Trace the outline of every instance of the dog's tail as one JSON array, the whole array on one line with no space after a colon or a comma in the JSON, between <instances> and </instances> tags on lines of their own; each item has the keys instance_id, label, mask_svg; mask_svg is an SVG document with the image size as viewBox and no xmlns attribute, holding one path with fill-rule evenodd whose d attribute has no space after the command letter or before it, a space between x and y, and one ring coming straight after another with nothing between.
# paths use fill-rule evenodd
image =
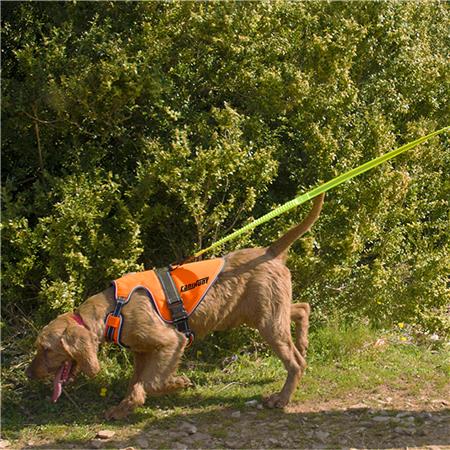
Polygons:
<instances>
[{"instance_id":1,"label":"dog's tail","mask_svg":"<svg viewBox=\"0 0 450 450\"><path fill-rule=\"evenodd\" d=\"M275 257L281 256L288 250L292 243L309 230L318 218L320 214L324 200L324 193L314 199L313 206L307 217L298 225L290 229L286 234L270 245L268 251Z\"/></svg>"}]
</instances>

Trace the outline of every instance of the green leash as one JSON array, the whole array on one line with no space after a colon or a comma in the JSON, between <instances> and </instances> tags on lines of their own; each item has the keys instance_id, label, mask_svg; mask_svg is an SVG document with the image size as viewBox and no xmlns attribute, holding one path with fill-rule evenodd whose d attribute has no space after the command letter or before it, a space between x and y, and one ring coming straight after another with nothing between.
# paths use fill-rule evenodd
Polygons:
<instances>
[{"instance_id":1,"label":"green leash","mask_svg":"<svg viewBox=\"0 0 450 450\"><path fill-rule=\"evenodd\" d=\"M443 128L402 146L386 154L367 162L362 165L343 174L295 198L237 230L206 248L197 252L187 260L192 260L209 251L220 246L225 243L290 210L311 199L327 191L332 189L348 180L374 168L382 163L391 159L406 151L411 149L437 135L449 130L450 126Z\"/></svg>"}]
</instances>

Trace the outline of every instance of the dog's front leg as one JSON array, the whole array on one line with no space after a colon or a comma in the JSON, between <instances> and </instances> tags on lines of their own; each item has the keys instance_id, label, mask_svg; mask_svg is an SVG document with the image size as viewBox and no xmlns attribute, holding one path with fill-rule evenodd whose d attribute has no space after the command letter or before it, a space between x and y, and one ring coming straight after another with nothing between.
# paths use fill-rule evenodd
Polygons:
<instances>
[{"instance_id":1,"label":"dog's front leg","mask_svg":"<svg viewBox=\"0 0 450 450\"><path fill-rule=\"evenodd\" d=\"M150 365L151 353L134 353L134 371L128 387L127 395L125 397L118 405L110 408L106 411L105 416L107 420L114 419L119 420L124 418L137 407L142 405L145 403L146 395L142 379L146 370L146 365Z\"/></svg>"},{"instance_id":2,"label":"dog's front leg","mask_svg":"<svg viewBox=\"0 0 450 450\"><path fill-rule=\"evenodd\" d=\"M173 339L165 339L164 345L154 348L148 352L144 353L138 352L134 353L134 372L129 385L127 395L118 405L107 410L105 415L107 419L114 419L119 420L124 418L134 411L135 408L144 404L147 395L160 395L181 388L189 386L190 382L187 378L181 376L177 377L173 375L179 363L183 351L186 344L186 339L180 337L174 333Z\"/></svg>"}]
</instances>

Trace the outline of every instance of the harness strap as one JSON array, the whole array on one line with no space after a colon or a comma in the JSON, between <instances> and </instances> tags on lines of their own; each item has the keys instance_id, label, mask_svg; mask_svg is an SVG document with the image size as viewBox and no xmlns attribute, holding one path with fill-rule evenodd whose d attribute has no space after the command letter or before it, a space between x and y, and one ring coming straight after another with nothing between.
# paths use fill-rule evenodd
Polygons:
<instances>
[{"instance_id":1,"label":"harness strap","mask_svg":"<svg viewBox=\"0 0 450 450\"><path fill-rule=\"evenodd\" d=\"M128 300L117 296L115 309L106 316L105 321L105 330L104 335L106 340L112 341L122 347L127 347L120 341L121 332L123 324L123 317L121 313L122 307L126 304Z\"/></svg>"},{"instance_id":2,"label":"harness strap","mask_svg":"<svg viewBox=\"0 0 450 450\"><path fill-rule=\"evenodd\" d=\"M170 269L166 268L161 269L156 269L155 272L157 275L165 294L167 303L172 317L173 323L177 330L185 335L189 341L188 346L190 346L194 339L194 333L190 330L188 322L188 315L184 307L183 302L180 296L170 273Z\"/></svg>"}]
</instances>

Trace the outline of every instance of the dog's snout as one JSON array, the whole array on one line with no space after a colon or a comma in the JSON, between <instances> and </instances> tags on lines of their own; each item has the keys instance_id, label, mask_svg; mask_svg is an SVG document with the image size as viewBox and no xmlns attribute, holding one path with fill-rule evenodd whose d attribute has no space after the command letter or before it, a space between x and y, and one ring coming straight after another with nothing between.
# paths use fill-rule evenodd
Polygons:
<instances>
[{"instance_id":1,"label":"dog's snout","mask_svg":"<svg viewBox=\"0 0 450 450\"><path fill-rule=\"evenodd\" d=\"M40 372L39 368L36 363L36 362L35 358L29 365L25 371L25 373L28 378L28 379L33 380L38 379L42 377Z\"/></svg>"}]
</instances>

